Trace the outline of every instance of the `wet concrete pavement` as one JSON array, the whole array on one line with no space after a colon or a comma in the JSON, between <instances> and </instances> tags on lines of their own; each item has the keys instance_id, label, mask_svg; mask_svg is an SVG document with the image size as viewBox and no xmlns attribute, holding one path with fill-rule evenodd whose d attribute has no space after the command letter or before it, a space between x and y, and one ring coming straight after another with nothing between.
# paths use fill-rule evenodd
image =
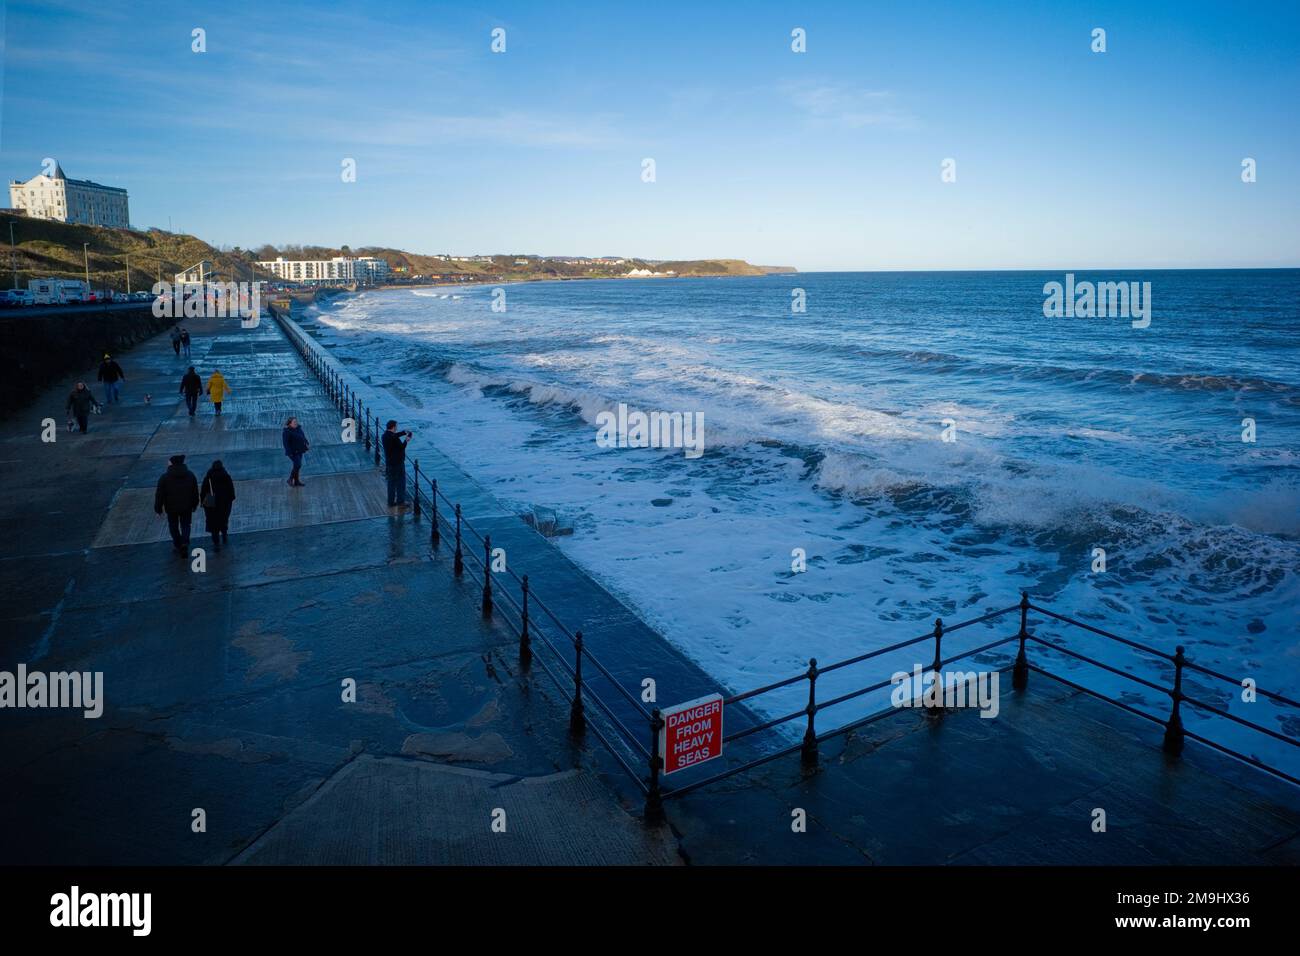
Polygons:
<instances>
[{"instance_id":1,"label":"wet concrete pavement","mask_svg":"<svg viewBox=\"0 0 1300 956\"><path fill-rule=\"evenodd\" d=\"M674 862L671 839L647 830L575 760L558 694L543 684L521 693L511 669L515 639L499 622L482 620L477 591L450 575L448 554L430 555L426 524L386 509L383 481L363 447L342 442L338 415L272 322L248 331L237 322L197 321L192 361L204 377L219 367L234 390L219 419L206 399L192 420L176 392L187 362L174 356L165 335L120 357L128 375L122 402L92 417L87 436L62 430L66 383L3 427L0 578L6 595L0 669L102 671L106 705L98 720L67 709L0 710L0 750L7 773L0 797L0 863L224 863L257 844L248 861L335 861L339 835L328 819L311 824L311 806L328 816L329 802L313 798L365 756L370 782L390 777L394 799L371 804L371 826L356 822L348 857L380 862ZM229 545L216 551L197 513L191 546L205 549L203 572L172 553L164 521L152 515L152 485L176 452L201 477L212 458L222 458L238 484ZM398 787L407 777L435 779L450 764L482 769L493 785L457 786L421 813L411 802L428 790ZM288 488L279 430L290 413L302 418L313 444L301 489ZM497 843L491 813L501 802L500 779L522 781L536 808L519 807ZM317 839L295 837L290 855L272 849L306 815ZM579 840L574 830L599 801L604 826ZM40 442L41 421L50 417L59 427L55 443ZM194 810L204 810L207 832L193 832ZM355 702L344 701L345 681L355 681Z\"/></svg>"}]
</instances>

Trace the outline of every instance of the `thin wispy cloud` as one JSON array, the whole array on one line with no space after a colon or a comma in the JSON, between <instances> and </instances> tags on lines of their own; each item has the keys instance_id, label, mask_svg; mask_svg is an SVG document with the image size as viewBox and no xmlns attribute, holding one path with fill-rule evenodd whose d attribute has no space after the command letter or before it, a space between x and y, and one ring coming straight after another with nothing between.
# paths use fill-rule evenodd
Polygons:
<instances>
[{"instance_id":1,"label":"thin wispy cloud","mask_svg":"<svg viewBox=\"0 0 1300 956\"><path fill-rule=\"evenodd\" d=\"M605 117L588 115L572 116L515 111L464 114L408 113L370 120L360 131L345 124L340 125L338 135L348 133L370 145L402 147L422 147L460 143L489 143L516 146L549 148L602 149L615 147L620 139Z\"/></svg>"},{"instance_id":2,"label":"thin wispy cloud","mask_svg":"<svg viewBox=\"0 0 1300 956\"><path fill-rule=\"evenodd\" d=\"M920 124L916 117L898 103L896 95L888 91L871 90L827 82L800 82L786 84L780 87L780 93L789 104L803 114L810 125L854 129L873 127L886 127L904 129L916 129Z\"/></svg>"}]
</instances>

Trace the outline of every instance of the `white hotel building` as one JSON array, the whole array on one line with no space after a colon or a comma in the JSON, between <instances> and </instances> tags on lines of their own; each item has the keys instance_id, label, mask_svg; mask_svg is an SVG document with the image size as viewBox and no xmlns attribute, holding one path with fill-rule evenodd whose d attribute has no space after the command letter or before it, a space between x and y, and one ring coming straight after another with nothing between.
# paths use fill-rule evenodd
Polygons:
<instances>
[{"instance_id":1,"label":"white hotel building","mask_svg":"<svg viewBox=\"0 0 1300 956\"><path fill-rule=\"evenodd\" d=\"M121 228L129 228L128 194L125 189L106 186L89 181L68 179L56 161L51 175L42 173L26 181L10 181L10 206L22 210L30 217L68 223Z\"/></svg>"},{"instance_id":2,"label":"white hotel building","mask_svg":"<svg viewBox=\"0 0 1300 956\"><path fill-rule=\"evenodd\" d=\"M365 285L378 283L386 280L389 270L386 260L373 257L336 257L329 260L290 260L280 257L270 261L259 261L258 265L285 281L303 283L356 283Z\"/></svg>"}]
</instances>

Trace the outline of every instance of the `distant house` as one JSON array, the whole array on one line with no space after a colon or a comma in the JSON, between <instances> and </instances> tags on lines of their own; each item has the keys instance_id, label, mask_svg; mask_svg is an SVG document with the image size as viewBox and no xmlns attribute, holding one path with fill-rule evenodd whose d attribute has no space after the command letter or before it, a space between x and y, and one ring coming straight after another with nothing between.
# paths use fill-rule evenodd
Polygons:
<instances>
[{"instance_id":1,"label":"distant house","mask_svg":"<svg viewBox=\"0 0 1300 956\"><path fill-rule=\"evenodd\" d=\"M13 206L24 211L28 217L78 224L119 228L129 228L128 194L125 189L101 185L94 182L67 178L57 161L49 175L42 173L26 181L10 181L10 199Z\"/></svg>"},{"instance_id":2,"label":"distant house","mask_svg":"<svg viewBox=\"0 0 1300 956\"><path fill-rule=\"evenodd\" d=\"M174 274L175 286L182 286L202 283L214 273L213 263L209 260L201 260L200 262L181 272Z\"/></svg>"}]
</instances>

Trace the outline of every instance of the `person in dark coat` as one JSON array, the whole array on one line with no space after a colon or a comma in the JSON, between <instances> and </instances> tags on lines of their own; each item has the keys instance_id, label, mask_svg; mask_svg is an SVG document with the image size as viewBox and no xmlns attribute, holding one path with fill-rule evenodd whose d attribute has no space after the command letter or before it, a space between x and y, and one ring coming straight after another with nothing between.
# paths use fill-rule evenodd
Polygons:
<instances>
[{"instance_id":1,"label":"person in dark coat","mask_svg":"<svg viewBox=\"0 0 1300 956\"><path fill-rule=\"evenodd\" d=\"M292 463L292 470L287 483L291 486L302 487L306 484L300 480L300 471L303 461L303 456L311 449L301 425L295 417L290 417L287 421L282 433L282 442L286 456L290 458Z\"/></svg>"},{"instance_id":2,"label":"person in dark coat","mask_svg":"<svg viewBox=\"0 0 1300 956\"><path fill-rule=\"evenodd\" d=\"M125 375L119 364L106 353L103 358L98 373L98 380L104 384L105 396L105 404L120 403L120 382L125 380Z\"/></svg>"},{"instance_id":3,"label":"person in dark coat","mask_svg":"<svg viewBox=\"0 0 1300 956\"><path fill-rule=\"evenodd\" d=\"M203 479L200 491L201 500L205 513L205 530L212 535L214 547L219 551L221 543L228 543L228 526L230 514L236 497L234 482L220 460L215 460Z\"/></svg>"},{"instance_id":4,"label":"person in dark coat","mask_svg":"<svg viewBox=\"0 0 1300 956\"><path fill-rule=\"evenodd\" d=\"M173 327L170 334L170 339L176 356L179 357L181 345L181 335L179 330L177 327Z\"/></svg>"},{"instance_id":5,"label":"person in dark coat","mask_svg":"<svg viewBox=\"0 0 1300 956\"><path fill-rule=\"evenodd\" d=\"M412 437L411 431L399 431L397 420L389 420L381 440L385 457L388 492L388 504L389 508L398 507L404 510L406 506L406 480L405 463L406 447Z\"/></svg>"},{"instance_id":6,"label":"person in dark coat","mask_svg":"<svg viewBox=\"0 0 1300 956\"><path fill-rule=\"evenodd\" d=\"M100 405L84 382L77 382L66 403L66 409L70 417L69 430L71 429L71 418L75 418L80 430L83 434L87 431L88 417L92 408L99 409Z\"/></svg>"},{"instance_id":7,"label":"person in dark coat","mask_svg":"<svg viewBox=\"0 0 1300 956\"><path fill-rule=\"evenodd\" d=\"M201 378L196 372L194 367L190 366L180 385L180 393L184 395L190 418L195 416L199 397L203 390L203 384Z\"/></svg>"},{"instance_id":8,"label":"person in dark coat","mask_svg":"<svg viewBox=\"0 0 1300 956\"><path fill-rule=\"evenodd\" d=\"M186 358L191 358L191 339L190 334L187 329L181 327L180 334L180 344Z\"/></svg>"},{"instance_id":9,"label":"person in dark coat","mask_svg":"<svg viewBox=\"0 0 1300 956\"><path fill-rule=\"evenodd\" d=\"M178 554L187 555L190 540L192 516L199 506L200 499L197 479L184 463L185 455L174 455L169 460L169 466L157 483L155 495L154 508L157 515L166 514L174 549Z\"/></svg>"}]
</instances>

